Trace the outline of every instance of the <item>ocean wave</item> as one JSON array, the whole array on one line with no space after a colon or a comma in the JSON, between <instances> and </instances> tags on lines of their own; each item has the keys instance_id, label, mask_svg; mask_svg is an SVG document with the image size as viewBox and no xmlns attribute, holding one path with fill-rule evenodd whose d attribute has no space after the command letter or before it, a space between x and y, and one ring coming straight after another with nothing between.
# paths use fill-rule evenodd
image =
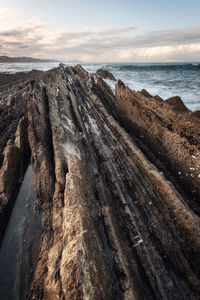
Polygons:
<instances>
[{"instance_id":1,"label":"ocean wave","mask_svg":"<svg viewBox=\"0 0 200 300\"><path fill-rule=\"evenodd\" d=\"M118 71L164 71L164 70L168 71L189 70L195 70L200 71L200 63L187 63L189 64L183 63L185 64L120 64L112 65L112 68Z\"/></svg>"}]
</instances>

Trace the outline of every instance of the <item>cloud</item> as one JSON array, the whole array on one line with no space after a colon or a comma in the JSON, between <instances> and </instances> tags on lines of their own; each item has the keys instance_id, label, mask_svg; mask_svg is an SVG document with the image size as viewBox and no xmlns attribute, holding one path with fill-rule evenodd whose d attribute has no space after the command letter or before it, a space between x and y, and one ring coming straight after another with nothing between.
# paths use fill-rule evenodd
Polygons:
<instances>
[{"instance_id":1,"label":"cloud","mask_svg":"<svg viewBox=\"0 0 200 300\"><path fill-rule=\"evenodd\" d=\"M53 45L49 44L45 46L48 51L51 55L57 55L58 57L62 57L85 60L98 61L162 61L177 60L175 61L186 60L193 60L200 59L200 55L198 56L200 41L200 25L174 30L158 31L140 34L141 35L136 34L136 27L110 28L105 30L101 29L61 33L54 40Z\"/></svg>"},{"instance_id":2,"label":"cloud","mask_svg":"<svg viewBox=\"0 0 200 300\"><path fill-rule=\"evenodd\" d=\"M150 47L161 46L178 45L183 44L200 43L200 25L196 25L198 26L189 27L180 29L150 32L145 34L135 36L130 39L135 47ZM129 42L128 40L128 46L129 44L130 40Z\"/></svg>"},{"instance_id":3,"label":"cloud","mask_svg":"<svg viewBox=\"0 0 200 300\"><path fill-rule=\"evenodd\" d=\"M93 61L175 61L185 61L200 60L200 25L172 30L168 30L149 32L137 34L137 26L107 27L88 29L84 29L73 31L53 31L49 29L48 25L43 23L39 19L25 15L21 11L17 10L13 11L6 7L2 7L0 13L0 19L1 25L0 34L1 54L13 56L26 56L72 60Z\"/></svg>"},{"instance_id":4,"label":"cloud","mask_svg":"<svg viewBox=\"0 0 200 300\"><path fill-rule=\"evenodd\" d=\"M18 30L8 30L6 31L0 32L0 34L3 38L3 36L8 37L14 37L12 36L17 37L21 37L22 36L22 32Z\"/></svg>"}]
</instances>

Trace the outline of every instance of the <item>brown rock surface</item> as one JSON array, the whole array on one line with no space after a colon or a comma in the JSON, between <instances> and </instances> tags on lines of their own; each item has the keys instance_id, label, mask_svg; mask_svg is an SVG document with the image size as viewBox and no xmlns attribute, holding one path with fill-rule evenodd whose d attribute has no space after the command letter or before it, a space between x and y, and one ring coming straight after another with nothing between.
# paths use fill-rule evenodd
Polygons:
<instances>
[{"instance_id":1,"label":"brown rock surface","mask_svg":"<svg viewBox=\"0 0 200 300\"><path fill-rule=\"evenodd\" d=\"M152 98L154 97L149 93L149 92L144 89L142 89L140 93L144 96L151 99Z\"/></svg>"},{"instance_id":2,"label":"brown rock surface","mask_svg":"<svg viewBox=\"0 0 200 300\"><path fill-rule=\"evenodd\" d=\"M94 74L89 74L79 65L75 67L67 67L61 66L44 73L40 78L33 80L22 88L21 93L25 107L23 119L17 120L14 136L5 149L3 157L7 164L2 164L1 171L18 180L14 175L15 165L7 153L21 151L30 147L31 151L30 157L34 173L34 183L36 194L39 199L38 207L42 212L44 230L38 262L28 294L26 299L92 299L197 299L200 292L200 247L199 206L198 200L200 183L200 172L199 134L199 119L193 117L188 113L183 114L175 111L166 103L137 92L132 91L121 82L116 87L116 97L102 79ZM22 132L22 123L28 120L28 130L23 134L25 142L17 132ZM15 160L16 164L22 162L22 156Z\"/></svg>"},{"instance_id":3,"label":"brown rock surface","mask_svg":"<svg viewBox=\"0 0 200 300\"><path fill-rule=\"evenodd\" d=\"M165 104L166 103L175 109L179 112L189 112L189 109L185 106L183 102L179 96L176 96L169 98L165 100Z\"/></svg>"},{"instance_id":4,"label":"brown rock surface","mask_svg":"<svg viewBox=\"0 0 200 300\"><path fill-rule=\"evenodd\" d=\"M163 99L158 95L156 95L152 97L154 98L154 99L159 102L163 102Z\"/></svg>"},{"instance_id":5,"label":"brown rock surface","mask_svg":"<svg viewBox=\"0 0 200 300\"><path fill-rule=\"evenodd\" d=\"M191 113L192 118L193 117L199 118L200 120L200 110L197 110Z\"/></svg>"},{"instance_id":6,"label":"brown rock surface","mask_svg":"<svg viewBox=\"0 0 200 300\"><path fill-rule=\"evenodd\" d=\"M183 114L172 108L168 104L151 100L140 94L131 90L127 87L125 88L121 88L121 82L116 87L116 99L121 116L122 123L129 131L133 136L137 136L149 149L145 152L147 156L150 149L154 153L154 157L159 159L165 166L176 178L181 185L181 189L185 190L189 198L188 203L192 205L196 212L200 213L198 199L199 199L200 185L200 166L199 162L200 158L200 140L199 133L200 123L197 118L192 118L189 113Z\"/></svg>"}]
</instances>

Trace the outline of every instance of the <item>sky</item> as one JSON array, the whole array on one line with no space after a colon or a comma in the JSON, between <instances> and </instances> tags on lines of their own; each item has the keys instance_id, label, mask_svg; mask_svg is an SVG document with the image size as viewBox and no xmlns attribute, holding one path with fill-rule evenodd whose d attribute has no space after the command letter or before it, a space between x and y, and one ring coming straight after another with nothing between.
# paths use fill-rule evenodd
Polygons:
<instances>
[{"instance_id":1,"label":"sky","mask_svg":"<svg viewBox=\"0 0 200 300\"><path fill-rule=\"evenodd\" d=\"M77 60L85 62L169 62L200 61L200 0L114 0L70 0L37 0L33 1L21 0L0 0L0 55L7 55L12 57L21 56L29 56L37 58L43 58L63 60Z\"/></svg>"}]
</instances>

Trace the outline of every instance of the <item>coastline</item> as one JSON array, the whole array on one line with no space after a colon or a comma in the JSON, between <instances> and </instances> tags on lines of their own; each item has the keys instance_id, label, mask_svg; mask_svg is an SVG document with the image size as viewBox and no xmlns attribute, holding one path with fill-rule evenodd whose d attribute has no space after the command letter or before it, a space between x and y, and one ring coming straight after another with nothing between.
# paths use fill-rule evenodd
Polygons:
<instances>
[{"instance_id":1,"label":"coastline","mask_svg":"<svg viewBox=\"0 0 200 300\"><path fill-rule=\"evenodd\" d=\"M200 75L200 68L198 63L194 65L190 63L123 63L94 63L84 63L83 66L88 72L95 72L99 69L106 69L112 73L117 80L122 80L127 86L133 90L139 91L145 88L151 95L158 95L165 99L175 96L180 96L185 105L192 111L200 109L200 83L198 79ZM42 71L46 71L55 67L58 67L58 63L42 63L38 64L34 63L28 64L9 64L0 67L1 71L12 73L19 72L30 71L33 69L37 69ZM115 87L114 83L108 80L107 82L114 91ZM71 62L66 62L66 65L71 66L75 64Z\"/></svg>"}]
</instances>

